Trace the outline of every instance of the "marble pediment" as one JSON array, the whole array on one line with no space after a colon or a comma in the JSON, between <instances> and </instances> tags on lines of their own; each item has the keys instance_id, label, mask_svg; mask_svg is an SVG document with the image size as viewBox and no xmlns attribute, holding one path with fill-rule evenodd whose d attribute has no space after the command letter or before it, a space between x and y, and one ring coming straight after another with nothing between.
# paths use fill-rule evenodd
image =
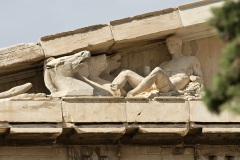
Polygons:
<instances>
[{"instance_id":1,"label":"marble pediment","mask_svg":"<svg viewBox=\"0 0 240 160\"><path fill-rule=\"evenodd\" d=\"M183 53L186 55L196 56L202 67L206 67L204 60L203 52L211 52L211 48L209 51L198 51L207 46L200 46L200 39L215 36L211 28L204 23L211 15L209 8L216 6L220 6L223 2L220 0L217 1L201 1L176 7L148 13L127 18L112 21L108 24L103 24L90 26L70 31L48 35L41 37L38 43L27 43L6 47L0 49L0 59L2 59L0 67L0 84L4 85L0 92L8 91L17 86L32 84L32 89L25 91L31 86L19 88L21 93L43 93L47 95L53 92L55 83L50 84L46 77L50 65L44 66L46 61L51 59L61 59L60 57L64 57L73 55L83 51L89 51L91 55L88 61L88 69L84 68L81 71L84 83L80 84L74 74L74 80L65 79L69 85L62 87L61 91L54 91L54 97L85 95L81 93L76 95L78 89L72 86L76 86L83 85L87 96L91 95L98 96L121 95L125 96L129 90L129 86L124 90L113 93L110 86L115 77L122 71L126 69L135 72L141 76L146 77L147 72L154 70L160 64L170 59L170 55L166 46L166 38L174 34L183 40ZM203 76L206 80L207 86L210 86L210 81L211 77L206 69L203 68ZM156 92L149 94L145 94L146 98L154 96ZM74 89L74 91L65 91L67 87ZM109 66L105 69L103 69L105 64ZM201 11L201 17L193 15L200 14ZM173 96L179 93L172 93ZM213 72L217 70L215 66ZM53 63L57 64L56 60ZM189 88L194 88L194 85Z\"/></svg>"}]
</instances>

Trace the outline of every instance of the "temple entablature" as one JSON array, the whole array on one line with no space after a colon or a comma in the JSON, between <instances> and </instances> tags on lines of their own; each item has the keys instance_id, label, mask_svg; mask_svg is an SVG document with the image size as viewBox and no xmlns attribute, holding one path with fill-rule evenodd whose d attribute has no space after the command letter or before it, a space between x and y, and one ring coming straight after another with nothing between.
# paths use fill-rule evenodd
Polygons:
<instances>
[{"instance_id":1,"label":"temple entablature","mask_svg":"<svg viewBox=\"0 0 240 160\"><path fill-rule=\"evenodd\" d=\"M1 127L0 132L2 144L9 145L16 143L22 144L27 143L31 144L52 143L56 143L68 145L85 144L117 144L119 143L127 145L142 144L146 143L151 144L158 144L165 145L169 143L172 145L195 145L199 143L204 143L209 142L213 143L217 141L221 143L227 136L229 144L235 143L234 140L239 133L240 128L239 123L240 119L239 116L227 111L223 112L219 115L214 115L208 111L201 100L187 100L177 97L156 97L152 100L144 98L127 98L105 97L73 97L51 98L41 96L35 97L24 96L6 99L2 99L0 103L0 107Z\"/></svg>"}]
</instances>

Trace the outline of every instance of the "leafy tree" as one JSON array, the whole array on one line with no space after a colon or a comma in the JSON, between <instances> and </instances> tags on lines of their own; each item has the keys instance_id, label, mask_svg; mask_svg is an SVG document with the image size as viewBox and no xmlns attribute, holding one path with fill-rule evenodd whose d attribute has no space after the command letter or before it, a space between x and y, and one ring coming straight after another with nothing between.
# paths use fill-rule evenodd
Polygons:
<instances>
[{"instance_id":1,"label":"leafy tree","mask_svg":"<svg viewBox=\"0 0 240 160\"><path fill-rule=\"evenodd\" d=\"M240 113L240 0L226 0L224 4L221 8L214 8L212 11L213 17L210 21L210 25L215 27L220 38L226 43L226 47L223 52L223 59L221 63L222 70L215 76L214 81L214 85L212 90L206 89L206 93L203 99L207 105L211 112L212 111L218 113L225 108L229 108L234 111Z\"/></svg>"}]
</instances>

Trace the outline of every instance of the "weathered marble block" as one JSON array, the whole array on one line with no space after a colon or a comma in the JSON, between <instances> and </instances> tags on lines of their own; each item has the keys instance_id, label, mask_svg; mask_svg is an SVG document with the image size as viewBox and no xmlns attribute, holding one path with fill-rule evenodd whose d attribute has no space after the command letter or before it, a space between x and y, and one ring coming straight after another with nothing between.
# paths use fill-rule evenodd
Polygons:
<instances>
[{"instance_id":1,"label":"weathered marble block","mask_svg":"<svg viewBox=\"0 0 240 160\"><path fill-rule=\"evenodd\" d=\"M159 35L168 33L168 31L175 30L182 26L181 21L179 18L179 14L177 10L175 9L165 9L167 10L158 11L145 14L132 17L113 21L110 22L110 26L111 26L114 38L117 41L127 40L144 36L148 36L150 37L154 32L154 36L159 36Z\"/></svg>"},{"instance_id":2,"label":"weathered marble block","mask_svg":"<svg viewBox=\"0 0 240 160\"><path fill-rule=\"evenodd\" d=\"M64 97L66 98L63 98L62 106L63 110L63 116L64 122L71 123L71 122L76 123L91 123L95 122L99 123L104 122L126 122L125 103L124 99L111 97L101 97L103 98L93 97L88 98L86 97L72 98L68 97L70 98Z\"/></svg>"},{"instance_id":3,"label":"weathered marble block","mask_svg":"<svg viewBox=\"0 0 240 160\"><path fill-rule=\"evenodd\" d=\"M9 139L56 139L62 132L62 128L10 128L10 132L7 136L6 138Z\"/></svg>"},{"instance_id":4,"label":"weathered marble block","mask_svg":"<svg viewBox=\"0 0 240 160\"><path fill-rule=\"evenodd\" d=\"M176 128L178 127L172 128L153 128L139 127L139 133L146 134L177 134L183 136L184 136L188 133L188 129L187 127L181 128Z\"/></svg>"},{"instance_id":5,"label":"weathered marble block","mask_svg":"<svg viewBox=\"0 0 240 160\"><path fill-rule=\"evenodd\" d=\"M235 134L240 133L240 129L239 127L237 128L233 127L235 128L230 128L216 127L217 126L210 128L212 127L203 127L202 129L202 133L214 133L229 134Z\"/></svg>"},{"instance_id":6,"label":"weathered marble block","mask_svg":"<svg viewBox=\"0 0 240 160\"><path fill-rule=\"evenodd\" d=\"M1 71L0 69L0 74L7 73L11 72L12 70L16 70L29 67L27 66L30 65L31 65L43 59L44 59L44 54L42 48L38 45L34 43L25 43L23 44L19 44L0 49L0 58L1 62L0 65Z\"/></svg>"},{"instance_id":7,"label":"weathered marble block","mask_svg":"<svg viewBox=\"0 0 240 160\"><path fill-rule=\"evenodd\" d=\"M216 122L216 123L220 122L224 123L235 122L240 122L240 116L236 113L231 112L226 110L222 112L218 115L210 112L202 101L189 101L190 111L190 121L193 122L200 122L205 123L209 122L213 123Z\"/></svg>"},{"instance_id":8,"label":"weathered marble block","mask_svg":"<svg viewBox=\"0 0 240 160\"><path fill-rule=\"evenodd\" d=\"M75 130L77 134L78 135L74 135L70 138L76 138L80 137L85 138L102 139L117 139L123 136L124 135L126 130L124 126L118 126L112 127L110 126L108 127L103 128L99 127L95 127L89 128L91 127L86 128L80 127L76 127Z\"/></svg>"},{"instance_id":9,"label":"weathered marble block","mask_svg":"<svg viewBox=\"0 0 240 160\"><path fill-rule=\"evenodd\" d=\"M92 52L101 53L102 53L106 52L109 47L114 44L114 42L110 28L108 25L93 25L95 26L91 26L71 31L59 33L52 35L45 36L40 38L40 43L44 51L46 57L56 56L63 55L84 50L88 50Z\"/></svg>"},{"instance_id":10,"label":"weathered marble block","mask_svg":"<svg viewBox=\"0 0 240 160\"><path fill-rule=\"evenodd\" d=\"M212 36L216 34L213 30L213 28L206 24L206 21L208 21L208 19L212 17L211 8L218 7L220 7L223 3L223 1L214 1L214 3L210 0L206 0L204 1L200 1L193 3L182 5L178 7L179 11L179 15L182 21L182 25L184 26L177 31L177 35L181 36L184 41L199 39L206 37Z\"/></svg>"},{"instance_id":11,"label":"weathered marble block","mask_svg":"<svg viewBox=\"0 0 240 160\"><path fill-rule=\"evenodd\" d=\"M116 128L118 127L113 128L115 127L101 128L83 128L83 127L81 128L79 127L74 130L78 131L76 132L80 134L90 133L94 134L99 133L105 134L103 133L107 134L108 133L123 133L121 134L125 133L125 127L120 127Z\"/></svg>"},{"instance_id":12,"label":"weathered marble block","mask_svg":"<svg viewBox=\"0 0 240 160\"><path fill-rule=\"evenodd\" d=\"M200 1L194 3L182 5L178 7L179 9L180 16L182 20L183 26L186 27L184 26L196 25L202 23L207 23L205 22L209 20L208 19L212 17L211 7L220 7L224 2L222 1L221 3L221 1L213 3L212 1ZM201 14L201 16L198 15Z\"/></svg>"},{"instance_id":13,"label":"weathered marble block","mask_svg":"<svg viewBox=\"0 0 240 160\"><path fill-rule=\"evenodd\" d=\"M126 105L127 118L127 122L150 122L155 123L162 122L179 123L184 122L184 123L189 121L189 108L187 104L186 104L184 100L173 100L169 101L163 100L152 101L140 99L128 99Z\"/></svg>"},{"instance_id":14,"label":"weathered marble block","mask_svg":"<svg viewBox=\"0 0 240 160\"><path fill-rule=\"evenodd\" d=\"M117 49L128 46L129 46L130 41L132 46L136 44L140 44L144 42L146 43L147 41L155 39L159 39L159 37L163 37L167 35L176 33L177 30L181 27L182 27L181 19L179 17L179 13L176 8L172 8L168 9L135 16L118 20L112 21L110 21L110 25L113 35L114 39L116 42L112 48Z\"/></svg>"},{"instance_id":15,"label":"weathered marble block","mask_svg":"<svg viewBox=\"0 0 240 160\"><path fill-rule=\"evenodd\" d=\"M53 100L54 101L48 100L39 101L37 100L10 100L4 99L0 101L0 122L6 122L11 123L9 122L22 123L40 123L44 122L49 123L61 123L62 121L61 101L57 101Z\"/></svg>"}]
</instances>

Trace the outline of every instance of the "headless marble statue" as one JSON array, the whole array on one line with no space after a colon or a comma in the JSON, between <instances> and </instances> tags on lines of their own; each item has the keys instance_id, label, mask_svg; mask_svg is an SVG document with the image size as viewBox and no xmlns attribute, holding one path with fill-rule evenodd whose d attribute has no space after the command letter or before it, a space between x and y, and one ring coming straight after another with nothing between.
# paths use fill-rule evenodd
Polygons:
<instances>
[{"instance_id":1,"label":"headless marble statue","mask_svg":"<svg viewBox=\"0 0 240 160\"><path fill-rule=\"evenodd\" d=\"M179 90L183 90L191 82L197 82L201 84L203 83L202 74L200 64L197 58L193 56L184 56L182 53L182 40L178 37L172 36L167 39L166 42L169 51L172 57L171 60L163 63L158 67L157 67L147 76L145 78L130 70L125 70L120 73L113 81L111 85L111 90L115 91L123 88L127 81L134 89L128 92L127 96L134 96L143 92L149 92L152 90L157 90L163 93Z\"/></svg>"},{"instance_id":2,"label":"headless marble statue","mask_svg":"<svg viewBox=\"0 0 240 160\"><path fill-rule=\"evenodd\" d=\"M85 63L84 67L78 70L78 74L82 77L84 78L84 82L88 83L90 85L94 88L94 95L103 96L111 96L115 94L110 88L111 82L114 78L111 74L113 72L122 64L118 61L121 59L121 56L119 55L108 56L108 57L104 54L100 55L91 57L85 61Z\"/></svg>"}]
</instances>

